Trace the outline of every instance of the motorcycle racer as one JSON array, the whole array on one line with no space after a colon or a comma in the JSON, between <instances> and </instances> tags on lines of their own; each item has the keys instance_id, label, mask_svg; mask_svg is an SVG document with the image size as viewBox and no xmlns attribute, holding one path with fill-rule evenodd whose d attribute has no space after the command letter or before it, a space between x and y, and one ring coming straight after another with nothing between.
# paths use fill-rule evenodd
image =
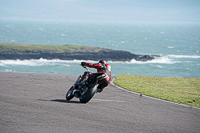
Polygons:
<instances>
[{"instance_id":1,"label":"motorcycle racer","mask_svg":"<svg viewBox=\"0 0 200 133\"><path fill-rule=\"evenodd\" d=\"M92 68L96 68L97 70L97 72L95 73L91 73L88 75L87 75L89 78L89 82L97 82L97 84L99 84L97 88L98 93L99 92L103 92L101 91L110 84L111 76L111 67L108 63L107 65L105 60L100 60L98 63L94 64L86 62L81 62L81 66L84 66L82 67L86 66Z\"/></svg>"}]
</instances>

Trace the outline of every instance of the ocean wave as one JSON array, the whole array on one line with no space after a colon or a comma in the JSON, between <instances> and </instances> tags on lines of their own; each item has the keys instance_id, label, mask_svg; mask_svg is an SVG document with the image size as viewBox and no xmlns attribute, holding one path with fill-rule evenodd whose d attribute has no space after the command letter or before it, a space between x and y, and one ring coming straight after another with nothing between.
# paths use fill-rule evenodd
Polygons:
<instances>
[{"instance_id":1,"label":"ocean wave","mask_svg":"<svg viewBox=\"0 0 200 133\"><path fill-rule=\"evenodd\" d=\"M158 57L152 60L148 61L138 61L134 59L133 59L130 61L108 61L108 63L120 63L135 64L150 64L154 63L161 64L171 64L178 63L180 62L173 59L171 59L167 56L160 56L162 57Z\"/></svg>"},{"instance_id":2,"label":"ocean wave","mask_svg":"<svg viewBox=\"0 0 200 133\"><path fill-rule=\"evenodd\" d=\"M0 60L0 66L4 66L8 65L13 66L38 66L53 65L62 65L70 67L70 63L74 63L79 64L83 61L88 62L96 63L95 61L89 60L85 61L87 60L65 60L55 59L51 60L40 58L41 59L37 59L23 60Z\"/></svg>"},{"instance_id":3,"label":"ocean wave","mask_svg":"<svg viewBox=\"0 0 200 133\"><path fill-rule=\"evenodd\" d=\"M22 60L0 60L0 66L4 66L9 65L13 66L17 65L32 66L37 66L54 65L61 65L69 67L71 63L80 64L82 62L87 62L96 63L99 61L89 60L65 60L55 59L51 60L40 58L40 59ZM162 64L169 64L180 63L180 61L178 61L178 58L188 58L199 59L200 57L200 56L186 55L168 55L164 56L158 57L157 58L150 61L144 61L146 62L139 61L135 61L137 60L133 59L130 61L109 61L107 62L112 64L115 63L137 64L149 64L153 63Z\"/></svg>"},{"instance_id":4,"label":"ocean wave","mask_svg":"<svg viewBox=\"0 0 200 133\"><path fill-rule=\"evenodd\" d=\"M178 63L178 61L176 61L167 57L168 56L162 56L164 57L159 57L155 59L150 61L142 62L134 60L129 61L132 63L141 64L148 64L146 63L150 64L153 63L153 64L157 63L158 64L171 64Z\"/></svg>"},{"instance_id":5,"label":"ocean wave","mask_svg":"<svg viewBox=\"0 0 200 133\"><path fill-rule=\"evenodd\" d=\"M167 48L171 49L175 47L172 46L168 46Z\"/></svg>"},{"instance_id":6,"label":"ocean wave","mask_svg":"<svg viewBox=\"0 0 200 133\"><path fill-rule=\"evenodd\" d=\"M171 54L173 55L167 55L167 57L176 58L191 58L196 59L200 58L200 56L192 55L175 55Z\"/></svg>"},{"instance_id":7,"label":"ocean wave","mask_svg":"<svg viewBox=\"0 0 200 133\"><path fill-rule=\"evenodd\" d=\"M56 59L50 60L41 58L39 59L23 60L0 60L0 66L8 66L6 65L13 66L18 66L22 65L27 66L43 66L48 65L46 66L53 65L61 65L65 66L70 67L70 64L80 64L82 62L87 62L96 63L99 61L89 60L64 60ZM171 64L178 63L178 61L176 61L173 59L171 59L167 56L162 56L150 61L144 61L146 62L139 61L135 61L137 60L133 59L130 61L109 61L107 62L111 64L118 63L135 64L149 64L153 63L166 64Z\"/></svg>"}]
</instances>

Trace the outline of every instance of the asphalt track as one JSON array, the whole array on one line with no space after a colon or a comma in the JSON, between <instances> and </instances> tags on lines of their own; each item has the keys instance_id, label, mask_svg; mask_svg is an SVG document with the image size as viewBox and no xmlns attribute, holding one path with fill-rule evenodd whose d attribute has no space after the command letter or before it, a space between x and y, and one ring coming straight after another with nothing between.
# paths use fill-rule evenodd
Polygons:
<instances>
[{"instance_id":1,"label":"asphalt track","mask_svg":"<svg viewBox=\"0 0 200 133\"><path fill-rule=\"evenodd\" d=\"M77 132L86 133L104 133L108 132L119 133L191 133L200 133L200 109L175 104L133 94L118 88L113 85L109 85L102 93L97 93L90 102L86 104L82 104L75 98L70 101L65 101L65 95L68 89L76 79L78 75L41 74L6 72L0 72L0 133L79 133Z\"/></svg>"}]
</instances>

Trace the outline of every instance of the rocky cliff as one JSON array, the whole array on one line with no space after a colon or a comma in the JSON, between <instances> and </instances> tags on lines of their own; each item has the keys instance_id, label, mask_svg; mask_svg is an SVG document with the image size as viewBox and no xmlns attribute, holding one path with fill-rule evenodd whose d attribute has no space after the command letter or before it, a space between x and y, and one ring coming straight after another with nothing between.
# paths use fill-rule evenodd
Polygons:
<instances>
[{"instance_id":1,"label":"rocky cliff","mask_svg":"<svg viewBox=\"0 0 200 133\"><path fill-rule=\"evenodd\" d=\"M146 61L156 59L154 58L159 56L155 55L138 55L125 51L115 50L102 48L92 47L89 48L85 47L79 47L81 48L76 48L63 52L56 50L24 50L22 51L14 49L1 49L0 47L0 60L13 59L18 59L22 60L27 59L38 59L42 58L47 59L52 59L71 60L75 60L73 59L82 60L99 60L104 59L110 61L129 61L133 59L134 59L138 61Z\"/></svg>"}]
</instances>

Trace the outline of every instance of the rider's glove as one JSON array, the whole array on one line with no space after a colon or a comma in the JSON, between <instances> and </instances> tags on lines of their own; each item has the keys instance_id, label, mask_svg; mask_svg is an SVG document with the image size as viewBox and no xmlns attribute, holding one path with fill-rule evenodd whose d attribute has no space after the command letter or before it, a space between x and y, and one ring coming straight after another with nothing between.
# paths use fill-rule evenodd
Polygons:
<instances>
[{"instance_id":1,"label":"rider's glove","mask_svg":"<svg viewBox=\"0 0 200 133\"><path fill-rule=\"evenodd\" d=\"M85 62L81 62L81 66L85 66Z\"/></svg>"}]
</instances>

